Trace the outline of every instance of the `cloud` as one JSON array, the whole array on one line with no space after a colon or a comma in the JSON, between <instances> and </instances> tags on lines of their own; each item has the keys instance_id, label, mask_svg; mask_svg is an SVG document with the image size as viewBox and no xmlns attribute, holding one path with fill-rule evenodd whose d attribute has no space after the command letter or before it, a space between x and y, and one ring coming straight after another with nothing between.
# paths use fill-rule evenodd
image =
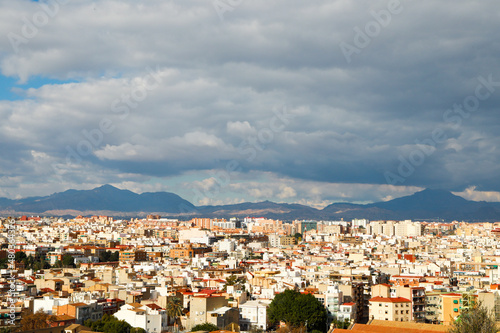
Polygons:
<instances>
[{"instance_id":1,"label":"cloud","mask_svg":"<svg viewBox=\"0 0 500 333\"><path fill-rule=\"evenodd\" d=\"M27 38L22 33L42 9L38 1L0 1L0 28L7 38L0 39L0 70L4 77L20 81L9 88L19 95L15 101L0 100L0 141L3 150L0 159L0 195L11 197L49 193L70 188L87 188L106 183L138 189L168 189L195 199L192 188L208 189L198 183L227 171L228 165L237 165L239 172L230 175L230 184L209 199L213 202L249 200L265 200L305 202L320 206L334 200L364 202L398 197L428 186L463 192L475 185L485 193L500 192L500 168L499 135L500 76L497 2L490 0L478 2L445 0L435 3L402 1L402 9L348 64L339 46L342 41L354 45L357 30L374 20L373 13L386 9L388 1L278 1L271 3L262 0L246 1L225 14L222 21L210 1L131 1L106 0L93 3L77 0L65 3ZM478 110L461 117L458 127L445 120L447 112L474 94L480 79L492 77L488 98L481 101ZM384 173L397 171L402 161L414 152L428 147L431 152L398 186L388 186ZM439 128L447 138L431 148L423 144ZM13 48L12 33L25 39ZM277 116L285 107L291 118Z\"/></svg>"},{"instance_id":2,"label":"cloud","mask_svg":"<svg viewBox=\"0 0 500 333\"><path fill-rule=\"evenodd\" d=\"M461 192L454 192L454 194L462 197L468 200L478 201L495 202L500 202L500 192L498 191L477 191L475 186L471 186Z\"/></svg>"}]
</instances>

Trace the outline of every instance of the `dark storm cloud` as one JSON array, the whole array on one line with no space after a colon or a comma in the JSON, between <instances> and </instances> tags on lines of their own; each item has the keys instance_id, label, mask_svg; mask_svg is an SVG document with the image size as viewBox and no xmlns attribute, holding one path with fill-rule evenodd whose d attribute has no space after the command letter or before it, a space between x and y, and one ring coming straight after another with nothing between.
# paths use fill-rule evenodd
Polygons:
<instances>
[{"instance_id":1,"label":"dark storm cloud","mask_svg":"<svg viewBox=\"0 0 500 333\"><path fill-rule=\"evenodd\" d=\"M5 120L0 126L5 152L0 164L4 176L13 164L27 163L17 175L35 183L48 179L59 179L56 185L40 185L43 190L110 182L137 186L152 177L173 179L188 174L197 179L205 177L210 170L222 170L233 159L244 173L237 178L248 183L247 187L232 179L252 199L269 192L276 199L294 199L303 195L306 200L320 202L335 196L319 184L352 184L353 192L341 187L348 199L375 200L424 187L439 187L460 191L474 185L479 190L500 191L500 183L495 176L500 173L499 132L500 75L499 8L495 1L448 1L432 2L400 1L398 9L364 47L356 46L357 31L365 31L395 1L245 1L220 18L212 2L193 1L102 1L94 4L72 0L15 53L8 38L1 40L0 68L3 74L28 82L34 76L77 80L76 84L54 84L26 91L25 100L0 102L0 113ZM480 77L494 81L494 89L477 110L454 125L445 119L446 111L475 93ZM22 34L23 16L29 17L41 9L38 4L28 1L11 2L1 1L1 31ZM426 159L396 185L409 188L401 192L387 185L387 171L398 176L402 158L408 160L415 151L427 149ZM259 135L270 128L270 122L284 106L293 116L267 143L259 142ZM143 84L152 69L160 79L158 86L147 91L147 96L125 103L125 99ZM267 192L258 192L245 175L263 175L274 174ZM447 137L432 147L420 147L418 142L427 142L437 128ZM114 129L90 139L89 133L96 134L103 119L110 121ZM348 60L340 47L343 42L359 49ZM307 192L305 184L313 184L319 189L316 194ZM81 152L88 140L92 152ZM367 186L374 186L366 197ZM375 188L383 189L378 197Z\"/></svg>"}]
</instances>

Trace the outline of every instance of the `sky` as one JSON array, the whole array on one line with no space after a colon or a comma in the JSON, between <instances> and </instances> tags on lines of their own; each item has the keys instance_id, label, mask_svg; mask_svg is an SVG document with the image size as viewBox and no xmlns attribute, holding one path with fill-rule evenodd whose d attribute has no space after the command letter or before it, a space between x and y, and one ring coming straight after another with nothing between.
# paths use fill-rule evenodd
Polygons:
<instances>
[{"instance_id":1,"label":"sky","mask_svg":"<svg viewBox=\"0 0 500 333\"><path fill-rule=\"evenodd\" d=\"M80 0L16 1L0 0L0 197L17 198L50 194L70 189L90 189L107 183L136 192L171 191L198 205L237 203L247 201L295 202L321 208L333 202L375 202L408 195L426 188L446 189L471 200L500 201L500 38L500 7L496 0L459 0L423 1L401 0L315 0L311 1L285 0L120 0L84 1Z\"/></svg>"}]
</instances>

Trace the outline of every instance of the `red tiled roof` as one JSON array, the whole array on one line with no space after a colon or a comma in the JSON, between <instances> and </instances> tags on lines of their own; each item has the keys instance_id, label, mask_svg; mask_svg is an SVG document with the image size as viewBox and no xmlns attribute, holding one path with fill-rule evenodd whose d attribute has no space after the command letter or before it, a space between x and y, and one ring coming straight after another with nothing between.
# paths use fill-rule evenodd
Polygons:
<instances>
[{"instance_id":1,"label":"red tiled roof","mask_svg":"<svg viewBox=\"0 0 500 333\"><path fill-rule=\"evenodd\" d=\"M399 303L412 302L408 299L400 297L394 298L381 297L377 296L370 299L369 302L384 302Z\"/></svg>"}]
</instances>

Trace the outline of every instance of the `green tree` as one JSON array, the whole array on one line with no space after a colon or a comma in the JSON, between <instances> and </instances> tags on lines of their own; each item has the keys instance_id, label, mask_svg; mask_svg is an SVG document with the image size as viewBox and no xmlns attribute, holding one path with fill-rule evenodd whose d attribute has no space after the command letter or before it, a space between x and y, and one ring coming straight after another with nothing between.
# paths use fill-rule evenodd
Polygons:
<instances>
[{"instance_id":1,"label":"green tree","mask_svg":"<svg viewBox=\"0 0 500 333\"><path fill-rule=\"evenodd\" d=\"M115 262L119 261L119 253L120 252L116 251L111 252L110 250L111 254L109 260L111 262Z\"/></svg>"},{"instance_id":2,"label":"green tree","mask_svg":"<svg viewBox=\"0 0 500 333\"><path fill-rule=\"evenodd\" d=\"M306 326L308 331L317 330L324 332L326 330L327 312L324 306L311 294L301 294L300 292L293 290L286 290L286 291L275 296L268 309L268 320L273 324L283 321L292 327Z\"/></svg>"},{"instance_id":3,"label":"green tree","mask_svg":"<svg viewBox=\"0 0 500 333\"><path fill-rule=\"evenodd\" d=\"M0 269L8 269L8 258L2 258L4 259L0 259Z\"/></svg>"},{"instance_id":4,"label":"green tree","mask_svg":"<svg viewBox=\"0 0 500 333\"><path fill-rule=\"evenodd\" d=\"M345 321L342 321L335 319L331 322L333 322L335 328L346 329L350 326L350 321L347 319L343 320Z\"/></svg>"},{"instance_id":5,"label":"green tree","mask_svg":"<svg viewBox=\"0 0 500 333\"><path fill-rule=\"evenodd\" d=\"M302 234L297 232L297 234L296 232L293 236L297 241L298 244L302 239Z\"/></svg>"},{"instance_id":6,"label":"green tree","mask_svg":"<svg viewBox=\"0 0 500 333\"><path fill-rule=\"evenodd\" d=\"M462 310L462 312L458 318L453 322L448 332L451 333L494 333L499 332L492 314L488 312L488 311L482 304L478 304L476 307L469 309Z\"/></svg>"},{"instance_id":7,"label":"green tree","mask_svg":"<svg viewBox=\"0 0 500 333\"><path fill-rule=\"evenodd\" d=\"M15 260L16 262L20 262L27 258L26 254L22 251L19 251L15 253Z\"/></svg>"},{"instance_id":8,"label":"green tree","mask_svg":"<svg viewBox=\"0 0 500 333\"><path fill-rule=\"evenodd\" d=\"M72 255L68 254L64 254L62 258L62 261L63 267L75 267L74 259Z\"/></svg>"},{"instance_id":9,"label":"green tree","mask_svg":"<svg viewBox=\"0 0 500 333\"><path fill-rule=\"evenodd\" d=\"M99 258L99 262L114 262L119 261L119 255L118 251L111 251L107 250L100 253Z\"/></svg>"},{"instance_id":10,"label":"green tree","mask_svg":"<svg viewBox=\"0 0 500 333\"><path fill-rule=\"evenodd\" d=\"M226 279L226 283L224 285L223 290L225 291L227 288L227 286L231 286L236 285L243 286L246 281L246 278L242 276L243 277L239 277L233 274L232 274Z\"/></svg>"},{"instance_id":11,"label":"green tree","mask_svg":"<svg viewBox=\"0 0 500 333\"><path fill-rule=\"evenodd\" d=\"M195 325L191 330L192 332L201 331L206 331L210 332L219 330L219 328L215 325L211 323L206 322L206 323Z\"/></svg>"},{"instance_id":12,"label":"green tree","mask_svg":"<svg viewBox=\"0 0 500 333\"><path fill-rule=\"evenodd\" d=\"M123 320L119 320L115 317L111 315L104 314L102 319L95 321L89 320L85 320L84 325L92 329L92 331L108 333L120 333L124 332L137 333L144 333L141 328L132 328L132 326Z\"/></svg>"},{"instance_id":13,"label":"green tree","mask_svg":"<svg viewBox=\"0 0 500 333\"><path fill-rule=\"evenodd\" d=\"M167 307L166 309L168 317L172 319L174 323L175 326L179 326L181 328L182 326L179 320L183 313L183 306L180 298L176 297L172 297L168 299L167 303Z\"/></svg>"},{"instance_id":14,"label":"green tree","mask_svg":"<svg viewBox=\"0 0 500 333\"><path fill-rule=\"evenodd\" d=\"M109 259L111 255L111 251L104 251L99 254L99 262L107 262L111 261Z\"/></svg>"},{"instance_id":15,"label":"green tree","mask_svg":"<svg viewBox=\"0 0 500 333\"><path fill-rule=\"evenodd\" d=\"M134 327L136 328L132 328L130 331L130 333L146 333L147 331L142 328L138 327Z\"/></svg>"}]
</instances>

